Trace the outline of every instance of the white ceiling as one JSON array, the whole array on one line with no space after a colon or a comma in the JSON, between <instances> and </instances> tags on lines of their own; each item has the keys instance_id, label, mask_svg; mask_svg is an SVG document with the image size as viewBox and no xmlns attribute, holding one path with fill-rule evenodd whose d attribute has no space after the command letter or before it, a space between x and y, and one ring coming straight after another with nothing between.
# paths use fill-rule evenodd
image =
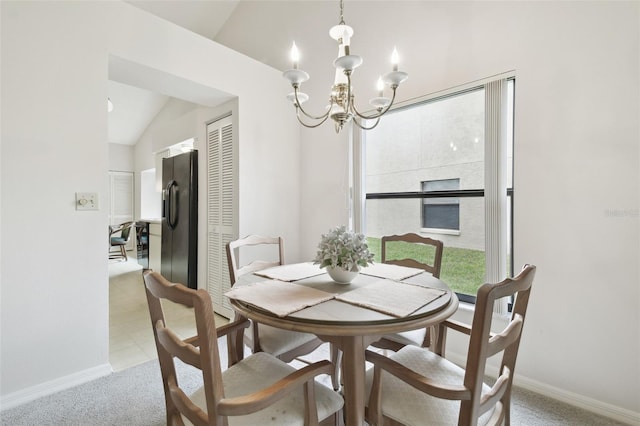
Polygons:
<instances>
[{"instance_id":1,"label":"white ceiling","mask_svg":"<svg viewBox=\"0 0 640 426\"><path fill-rule=\"evenodd\" d=\"M238 5L239 1L235 0L147 0L124 0L128 3L203 36L213 40L222 27Z\"/></svg>"},{"instance_id":2,"label":"white ceiling","mask_svg":"<svg viewBox=\"0 0 640 426\"><path fill-rule=\"evenodd\" d=\"M112 79L108 83L108 95L114 106L113 110L109 113L108 130L108 142L113 143L131 145L135 145L149 124L169 100L169 96L119 82ZM217 34L238 5L239 1L221 0L213 1L191 0L130 0L126 2L210 39L214 39Z\"/></svg>"},{"instance_id":3,"label":"white ceiling","mask_svg":"<svg viewBox=\"0 0 640 426\"><path fill-rule=\"evenodd\" d=\"M169 97L146 90L113 81L109 81L108 88L108 95L113 104L113 109L108 115L108 142L129 145L135 145L148 125L169 100Z\"/></svg>"}]
</instances>

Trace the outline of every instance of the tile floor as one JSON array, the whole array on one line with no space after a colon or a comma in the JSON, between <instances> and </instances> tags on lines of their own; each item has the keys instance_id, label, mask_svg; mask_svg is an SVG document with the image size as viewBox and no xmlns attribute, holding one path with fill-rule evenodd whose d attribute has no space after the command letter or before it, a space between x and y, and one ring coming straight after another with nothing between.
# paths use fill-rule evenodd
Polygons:
<instances>
[{"instance_id":1,"label":"tile floor","mask_svg":"<svg viewBox=\"0 0 640 426\"><path fill-rule=\"evenodd\" d=\"M142 268L131 257L128 261L109 260L110 336L110 362L114 371L119 371L158 358L152 332L142 277ZM163 305L167 322L173 326L182 337L188 337L195 334L195 326L191 309L168 302ZM216 324L219 326L228 322L226 318L216 315Z\"/></svg>"}]
</instances>

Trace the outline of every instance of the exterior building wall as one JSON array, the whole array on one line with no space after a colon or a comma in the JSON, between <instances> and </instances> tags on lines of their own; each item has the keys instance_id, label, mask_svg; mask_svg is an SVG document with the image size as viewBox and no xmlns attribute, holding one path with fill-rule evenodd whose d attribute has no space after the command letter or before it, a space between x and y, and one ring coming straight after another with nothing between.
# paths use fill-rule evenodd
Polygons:
<instances>
[{"instance_id":1,"label":"exterior building wall","mask_svg":"<svg viewBox=\"0 0 640 426\"><path fill-rule=\"evenodd\" d=\"M381 121L378 127L365 135L366 166L365 175L366 193L391 192L413 192L422 190L422 182L434 180L459 179L461 189L484 189L484 91L480 90L387 115ZM446 246L484 250L484 203L482 198L459 198L460 232L426 230L422 226L422 199L396 199L368 200L366 204L366 234L374 237L412 232L442 240Z\"/></svg>"}]
</instances>

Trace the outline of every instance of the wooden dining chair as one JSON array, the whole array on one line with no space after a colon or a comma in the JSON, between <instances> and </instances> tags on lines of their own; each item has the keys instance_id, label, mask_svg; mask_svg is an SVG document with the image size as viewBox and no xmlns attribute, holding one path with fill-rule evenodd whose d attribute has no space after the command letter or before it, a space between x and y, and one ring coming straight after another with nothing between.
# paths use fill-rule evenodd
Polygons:
<instances>
[{"instance_id":1,"label":"wooden dining chair","mask_svg":"<svg viewBox=\"0 0 640 426\"><path fill-rule=\"evenodd\" d=\"M284 264L284 240L280 237L268 237L256 235L249 235L249 236L232 241L227 244L227 256L231 285L235 283L239 277L245 274ZM267 248L257 255L264 256L267 251L267 256L272 258L270 260L256 259L254 254L253 260L246 262L241 266L238 260L238 252L241 247L252 247Z\"/></svg>"},{"instance_id":2,"label":"wooden dining chair","mask_svg":"<svg viewBox=\"0 0 640 426\"><path fill-rule=\"evenodd\" d=\"M239 277L245 274L256 272L267 268L284 264L284 240L280 237L270 237L254 235L249 236L227 243L226 249L231 286L235 283ZM284 330L252 321L251 325L244 335L244 342L251 350L253 354L262 351L267 352L286 362L290 362L294 359L308 354L317 349L323 342L313 334ZM336 366L331 376L334 389L339 389L339 370L337 366L340 362L341 355L337 349L331 345L331 360ZM242 247L248 252L250 247L261 248L260 254L250 253L243 253L251 260L240 264L237 255ZM255 259L260 256L265 256L270 260Z\"/></svg>"},{"instance_id":3,"label":"wooden dining chair","mask_svg":"<svg viewBox=\"0 0 640 426\"><path fill-rule=\"evenodd\" d=\"M338 393L314 380L319 374L330 374L333 367L329 361L316 362L298 370L267 353L258 353L241 360L229 360L230 367L222 372L217 339L225 335L240 332L249 325L246 320L232 322L216 329L214 312L210 295L203 289L193 290L184 285L170 282L156 272L146 271L144 279L153 332L158 354L165 395L167 425L256 425L268 422L281 425L331 425L340 424L343 399ZM194 337L183 339L167 324L162 307L165 300L193 308L197 333ZM174 358L201 370L204 385L189 395L180 387Z\"/></svg>"},{"instance_id":4,"label":"wooden dining chair","mask_svg":"<svg viewBox=\"0 0 640 426\"><path fill-rule=\"evenodd\" d=\"M485 284L478 289L474 316L471 326L449 320L440 324L439 337L434 352L423 348L409 345L388 357L367 350L366 359L374 365L367 373L367 389L371 389L366 416L371 425L414 425L418 424L445 425L510 424L510 400L516 360L536 266L526 265L517 277L494 284ZM465 369L445 359L446 335L448 328L470 336ZM499 333L491 333L494 302L505 297L515 297L509 324ZM484 382L488 358L502 354L498 379L491 385Z\"/></svg>"},{"instance_id":5,"label":"wooden dining chair","mask_svg":"<svg viewBox=\"0 0 640 426\"><path fill-rule=\"evenodd\" d=\"M441 241L411 233L401 235L383 236L381 240L381 262L391 264L422 269L430 273L436 278L440 278L441 265L444 247ZM386 335L371 346L396 351L409 344L425 347L430 347L435 339L435 327L429 327L422 329ZM414 256L410 258L400 258L392 254L401 248L403 253L409 252Z\"/></svg>"},{"instance_id":6,"label":"wooden dining chair","mask_svg":"<svg viewBox=\"0 0 640 426\"><path fill-rule=\"evenodd\" d=\"M257 235L250 235L227 243L227 262L229 266L229 278L231 282L231 286L243 275L284 264L284 240L280 237L265 237ZM285 330L261 324L254 323L245 334L245 343L253 353L263 351L267 352L288 363L295 358L312 352L321 345L322 341L312 334ZM263 250L257 256L270 257L271 260L255 259L256 255L249 257L248 249L245 254L251 260L241 265L238 260L238 251L242 248L259 247Z\"/></svg>"},{"instance_id":7,"label":"wooden dining chair","mask_svg":"<svg viewBox=\"0 0 640 426\"><path fill-rule=\"evenodd\" d=\"M440 277L441 266L443 251L443 242L428 237L424 237L414 233L409 233L401 235L383 236L381 240L381 262L391 264L422 269L431 273L436 279ZM416 245L414 249L417 253L414 257L400 259L394 256L390 246L394 245L394 243L398 243L398 248L401 245L407 248L412 245ZM426 250L422 250L428 247L433 247L433 259L427 259Z\"/></svg>"},{"instance_id":8,"label":"wooden dining chair","mask_svg":"<svg viewBox=\"0 0 640 426\"><path fill-rule=\"evenodd\" d=\"M226 247L231 286L233 286L240 276L271 267L284 264L284 243L282 237L267 237L255 235L251 235L244 238L229 242ZM253 353L265 351L288 363L295 358L310 353L323 343L315 335L284 330L261 324L253 323L245 334L245 343ZM273 249L271 254L272 260L253 260L241 265L238 261L237 251L241 248L251 247L259 246L263 249L260 255L265 256L270 254L265 252L264 248L269 246Z\"/></svg>"}]
</instances>

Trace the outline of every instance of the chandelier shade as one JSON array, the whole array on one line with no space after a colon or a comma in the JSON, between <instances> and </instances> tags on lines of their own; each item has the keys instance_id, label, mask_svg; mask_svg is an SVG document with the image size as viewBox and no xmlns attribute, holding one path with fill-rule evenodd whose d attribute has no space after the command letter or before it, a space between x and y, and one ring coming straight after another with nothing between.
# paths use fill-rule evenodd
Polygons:
<instances>
[{"instance_id":1,"label":"chandelier shade","mask_svg":"<svg viewBox=\"0 0 640 426\"><path fill-rule=\"evenodd\" d=\"M363 63L362 57L350 53L350 42L354 32L353 28L345 24L343 16L343 0L340 0L340 22L329 30L329 35L338 42L338 56L333 63L336 70L334 81L330 94L329 102L324 113L319 115L312 115L303 109L302 104L309 99L308 95L300 91L301 84L310 79L309 74L299 69L299 51L294 41L291 49L292 69L284 71L283 77L291 83L294 92L287 94L287 99L294 105L298 121L305 127L312 128L320 126L330 117L334 122L335 129L338 134L345 124L351 121L364 130L370 130L377 126L382 116L389 111L395 100L397 87L408 78L408 74L398 70L398 51L394 48L392 55L392 71L380 77L377 84L378 96L371 99L369 103L376 111L367 115L356 110L355 99L351 78L353 71ZM385 85L392 89L391 99L384 96ZM366 120L376 120L370 125Z\"/></svg>"}]
</instances>

